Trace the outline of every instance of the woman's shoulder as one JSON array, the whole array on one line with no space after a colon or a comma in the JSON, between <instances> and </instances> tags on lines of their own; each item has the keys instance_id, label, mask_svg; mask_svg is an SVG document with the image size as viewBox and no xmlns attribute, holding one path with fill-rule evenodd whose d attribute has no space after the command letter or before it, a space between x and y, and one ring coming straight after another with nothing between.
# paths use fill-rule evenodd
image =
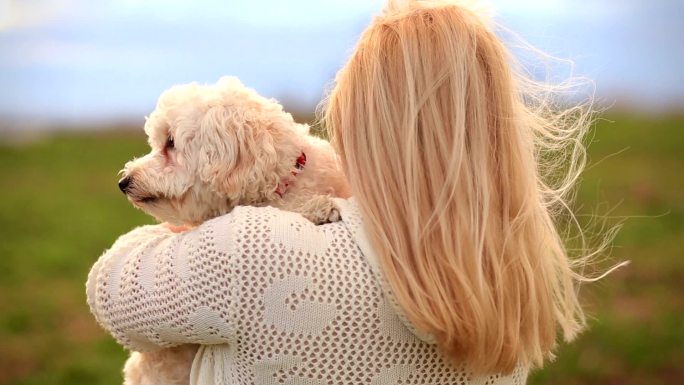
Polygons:
<instances>
[{"instance_id":1,"label":"woman's shoulder","mask_svg":"<svg viewBox=\"0 0 684 385\"><path fill-rule=\"evenodd\" d=\"M315 228L324 229L328 227L338 227L344 225L355 229L360 227L361 221L357 206L354 199L332 198L342 214L342 219L338 222L327 223L322 225L315 225L298 213L271 206L237 206L229 213L208 220L198 227L204 227L229 226L233 228L241 228L245 227L257 230L264 227L269 227L277 223L291 225L301 231L312 230Z\"/></svg>"},{"instance_id":2,"label":"woman's shoulder","mask_svg":"<svg viewBox=\"0 0 684 385\"><path fill-rule=\"evenodd\" d=\"M408 319L400 307L388 284L383 278L379 261L364 223L361 210L355 198L333 198L342 215L340 221L322 225L315 225L299 214L271 207L256 207L244 206L236 207L231 214L211 221L215 223L231 223L230 230L234 240L231 246L236 253L249 264L259 264L242 271L296 271L323 267L328 271L331 261L345 260L343 264L332 263L340 269L353 269L348 271L336 271L341 277L348 273L358 275L360 271L367 271L373 279L372 285L382 287L382 295L402 324L420 340L430 343L435 343L433 337L416 329ZM250 283L260 280L250 279Z\"/></svg>"},{"instance_id":3,"label":"woman's shoulder","mask_svg":"<svg viewBox=\"0 0 684 385\"><path fill-rule=\"evenodd\" d=\"M335 222L319 225L314 224L300 214L269 206L237 206L228 214L214 218L205 222L192 231L203 239L205 235L211 234L210 238L221 240L217 238L230 237L234 242L225 242L225 244L231 243L233 247L238 246L252 247L255 241L261 244L268 243L295 249L312 254L321 254L334 243L336 248L343 247L350 248L360 252L373 268L377 270L377 258L370 243L368 235L363 223L361 211L355 198L333 198L335 204L340 212L341 220Z\"/></svg>"},{"instance_id":4,"label":"woman's shoulder","mask_svg":"<svg viewBox=\"0 0 684 385\"><path fill-rule=\"evenodd\" d=\"M355 242L368 262L376 278L381 284L386 300L392 307L396 315L406 328L418 338L426 343L433 344L435 343L434 337L428 333L423 332L417 329L408 318L399 304L388 282L384 279L379 258L372 244L367 230L364 225L362 213L357 201L354 197L349 199L337 199L336 202L340 208L342 219Z\"/></svg>"},{"instance_id":5,"label":"woman's shoulder","mask_svg":"<svg viewBox=\"0 0 684 385\"><path fill-rule=\"evenodd\" d=\"M211 233L213 238L228 236L233 240L231 244L234 252L239 252L242 247L251 249L256 243L282 247L320 255L333 244L339 244L339 240L346 238L349 242L345 243L354 247L354 238L347 223L347 217L352 217L345 215L340 221L319 225L314 224L300 214L269 206L237 206L229 213L209 220L200 225L196 230L201 234ZM341 212L347 214L349 205L343 199L336 200Z\"/></svg>"}]
</instances>

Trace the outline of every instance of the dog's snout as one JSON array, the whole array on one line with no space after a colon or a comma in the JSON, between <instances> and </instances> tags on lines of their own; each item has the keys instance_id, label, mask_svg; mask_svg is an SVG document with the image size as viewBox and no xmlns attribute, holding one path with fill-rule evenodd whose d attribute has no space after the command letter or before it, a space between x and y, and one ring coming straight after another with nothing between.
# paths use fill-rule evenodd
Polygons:
<instances>
[{"instance_id":1,"label":"dog's snout","mask_svg":"<svg viewBox=\"0 0 684 385\"><path fill-rule=\"evenodd\" d=\"M130 176L127 176L118 181L118 185L120 189L123 193L127 193L131 180Z\"/></svg>"}]
</instances>

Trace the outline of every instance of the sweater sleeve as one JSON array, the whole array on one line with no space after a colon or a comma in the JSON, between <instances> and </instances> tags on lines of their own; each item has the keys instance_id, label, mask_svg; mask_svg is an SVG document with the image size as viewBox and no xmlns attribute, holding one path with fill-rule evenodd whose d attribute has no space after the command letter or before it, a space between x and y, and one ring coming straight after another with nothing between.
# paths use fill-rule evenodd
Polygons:
<instances>
[{"instance_id":1,"label":"sweater sleeve","mask_svg":"<svg viewBox=\"0 0 684 385\"><path fill-rule=\"evenodd\" d=\"M128 349L139 351L147 351L186 343L205 344L231 343L235 334L235 292L232 272L235 254L232 249L233 241L231 234L232 216L228 215L211 220L188 232L175 234L160 225L139 227L119 238L110 249L103 254L91 269L86 286L87 299L92 313L103 328L113 335L118 342Z\"/></svg>"}]
</instances>

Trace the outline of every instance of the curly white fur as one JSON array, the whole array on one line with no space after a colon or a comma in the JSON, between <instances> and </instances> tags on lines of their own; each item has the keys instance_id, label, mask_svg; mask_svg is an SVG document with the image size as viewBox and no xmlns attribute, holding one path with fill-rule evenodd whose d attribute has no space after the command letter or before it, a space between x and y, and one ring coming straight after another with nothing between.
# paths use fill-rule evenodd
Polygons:
<instances>
[{"instance_id":1,"label":"curly white fur","mask_svg":"<svg viewBox=\"0 0 684 385\"><path fill-rule=\"evenodd\" d=\"M148 155L128 162L122 172L127 183L121 186L131 203L159 220L178 225L196 225L208 219L227 213L237 205L270 205L301 213L315 223L339 220L339 212L328 196L349 197L349 188L329 143L309 135L309 126L298 123L274 100L262 97L233 77L224 77L215 85L199 85L195 83L173 87L162 94L155 110L148 118L145 127L151 149ZM187 384L196 346L185 346L148 353L132 353L124 369L125 385L152 385ZM292 171L301 152L306 154L306 167L293 179ZM282 197L275 191L281 182L289 179L291 183Z\"/></svg>"}]
</instances>

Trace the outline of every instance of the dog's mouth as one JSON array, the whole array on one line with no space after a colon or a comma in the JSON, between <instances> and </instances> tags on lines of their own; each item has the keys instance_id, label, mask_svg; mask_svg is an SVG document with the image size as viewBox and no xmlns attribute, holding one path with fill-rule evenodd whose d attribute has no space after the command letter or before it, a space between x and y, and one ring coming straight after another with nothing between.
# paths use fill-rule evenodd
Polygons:
<instances>
[{"instance_id":1,"label":"dog's mouth","mask_svg":"<svg viewBox=\"0 0 684 385\"><path fill-rule=\"evenodd\" d=\"M128 198L133 204L138 206L146 204L151 204L156 202L162 198L158 196L140 196L128 195Z\"/></svg>"}]
</instances>

